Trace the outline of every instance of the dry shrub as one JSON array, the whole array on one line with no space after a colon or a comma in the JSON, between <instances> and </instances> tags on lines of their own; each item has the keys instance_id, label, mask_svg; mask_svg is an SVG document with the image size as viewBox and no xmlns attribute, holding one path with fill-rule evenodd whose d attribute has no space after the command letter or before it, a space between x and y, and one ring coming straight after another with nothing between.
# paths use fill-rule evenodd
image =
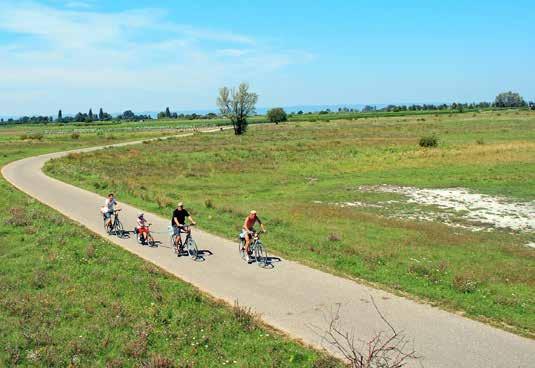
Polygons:
<instances>
[{"instance_id":1,"label":"dry shrub","mask_svg":"<svg viewBox=\"0 0 535 368\"><path fill-rule=\"evenodd\" d=\"M336 242L341 241L341 237L340 234L334 233L330 233L328 237L328 240L332 242Z\"/></svg>"},{"instance_id":2,"label":"dry shrub","mask_svg":"<svg viewBox=\"0 0 535 368\"><path fill-rule=\"evenodd\" d=\"M107 363L106 361L106 368L121 368L125 366L125 364L120 358L116 358L111 360L110 359Z\"/></svg>"},{"instance_id":3,"label":"dry shrub","mask_svg":"<svg viewBox=\"0 0 535 368\"><path fill-rule=\"evenodd\" d=\"M149 336L152 331L153 327L148 324L137 327L137 338L126 345L124 350L125 354L129 356L137 359L142 358L146 354L148 345L148 340Z\"/></svg>"},{"instance_id":4,"label":"dry shrub","mask_svg":"<svg viewBox=\"0 0 535 368\"><path fill-rule=\"evenodd\" d=\"M234 316L235 320L242 325L245 330L250 331L254 330L257 326L258 316L250 307L246 307L240 306L237 300L236 300L234 305L232 309Z\"/></svg>"},{"instance_id":5,"label":"dry shrub","mask_svg":"<svg viewBox=\"0 0 535 368\"><path fill-rule=\"evenodd\" d=\"M172 205L173 201L167 197L162 195L157 195L159 196L156 196L155 200L159 208L164 208L168 207Z\"/></svg>"},{"instance_id":6,"label":"dry shrub","mask_svg":"<svg viewBox=\"0 0 535 368\"><path fill-rule=\"evenodd\" d=\"M94 257L95 255L96 249L94 245L93 244L89 244L86 249L86 255L89 259Z\"/></svg>"},{"instance_id":7,"label":"dry shrub","mask_svg":"<svg viewBox=\"0 0 535 368\"><path fill-rule=\"evenodd\" d=\"M348 363L348 367L353 368L400 368L407 365L411 361L418 359L416 352L408 347L410 340L402 333L397 331L386 319L381 313L375 303L374 299L370 298L376 311L389 330L376 333L371 339L365 342L359 340L352 332L344 331L339 312L340 306L332 313L328 322L329 326L327 331L323 333L322 339L337 350L345 359Z\"/></svg>"},{"instance_id":8,"label":"dry shrub","mask_svg":"<svg viewBox=\"0 0 535 368\"><path fill-rule=\"evenodd\" d=\"M35 289L43 289L46 285L46 273L42 270L37 270L34 274L33 280L32 281L32 285L33 285Z\"/></svg>"},{"instance_id":9,"label":"dry shrub","mask_svg":"<svg viewBox=\"0 0 535 368\"><path fill-rule=\"evenodd\" d=\"M145 263L143 267L144 270L148 273L152 275L159 275L160 273L160 272L159 268L154 265L150 263Z\"/></svg>"},{"instance_id":10,"label":"dry shrub","mask_svg":"<svg viewBox=\"0 0 535 368\"><path fill-rule=\"evenodd\" d=\"M158 282L156 280L152 279L150 279L149 282L149 287L156 301L161 302L162 302L163 298L162 292Z\"/></svg>"},{"instance_id":11,"label":"dry shrub","mask_svg":"<svg viewBox=\"0 0 535 368\"><path fill-rule=\"evenodd\" d=\"M26 214L23 208L18 207L14 207L9 209L9 218L4 222L8 225L17 226L26 226L30 225L29 214Z\"/></svg>"},{"instance_id":12,"label":"dry shrub","mask_svg":"<svg viewBox=\"0 0 535 368\"><path fill-rule=\"evenodd\" d=\"M330 356L322 356L314 362L312 368L336 368L340 366L339 361L338 361L334 358Z\"/></svg>"},{"instance_id":13,"label":"dry shrub","mask_svg":"<svg viewBox=\"0 0 535 368\"><path fill-rule=\"evenodd\" d=\"M172 360L168 358L160 356L161 355L154 355L150 360L141 364L141 367L146 368L173 368L176 366Z\"/></svg>"},{"instance_id":14,"label":"dry shrub","mask_svg":"<svg viewBox=\"0 0 535 368\"><path fill-rule=\"evenodd\" d=\"M472 274L459 274L454 277L452 284L454 289L462 293L472 293L476 291L480 283Z\"/></svg>"}]
</instances>

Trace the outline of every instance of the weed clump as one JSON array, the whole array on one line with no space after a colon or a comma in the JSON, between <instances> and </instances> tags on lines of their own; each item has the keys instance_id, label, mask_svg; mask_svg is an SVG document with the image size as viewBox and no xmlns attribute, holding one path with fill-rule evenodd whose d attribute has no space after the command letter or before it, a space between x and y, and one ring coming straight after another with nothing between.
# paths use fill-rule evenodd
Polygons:
<instances>
[{"instance_id":1,"label":"weed clump","mask_svg":"<svg viewBox=\"0 0 535 368\"><path fill-rule=\"evenodd\" d=\"M17 226L26 226L30 225L29 216L25 213L24 209L18 207L14 207L9 210L10 217L4 222L8 225Z\"/></svg>"},{"instance_id":2,"label":"weed clump","mask_svg":"<svg viewBox=\"0 0 535 368\"><path fill-rule=\"evenodd\" d=\"M476 291L480 283L471 275L464 274L460 274L455 276L452 283L454 289L462 293L472 293Z\"/></svg>"},{"instance_id":3,"label":"weed clump","mask_svg":"<svg viewBox=\"0 0 535 368\"><path fill-rule=\"evenodd\" d=\"M42 140L44 136L43 133L37 132L32 133L22 134L20 137L21 140Z\"/></svg>"},{"instance_id":4,"label":"weed clump","mask_svg":"<svg viewBox=\"0 0 535 368\"><path fill-rule=\"evenodd\" d=\"M421 147L430 148L437 147L439 142L439 139L434 135L430 136L425 136L419 139L419 146Z\"/></svg>"},{"instance_id":5,"label":"weed clump","mask_svg":"<svg viewBox=\"0 0 535 368\"><path fill-rule=\"evenodd\" d=\"M80 137L80 133L76 132L74 132L71 134L71 138L75 140L79 139Z\"/></svg>"},{"instance_id":6,"label":"weed clump","mask_svg":"<svg viewBox=\"0 0 535 368\"><path fill-rule=\"evenodd\" d=\"M241 324L244 329L248 331L251 331L255 329L257 324L258 315L252 311L252 309L248 307L244 307L239 305L238 301L236 301L233 307L233 313L236 321Z\"/></svg>"},{"instance_id":7,"label":"weed clump","mask_svg":"<svg viewBox=\"0 0 535 368\"><path fill-rule=\"evenodd\" d=\"M206 208L210 209L215 208L215 207L212 200L210 199L206 199L204 202Z\"/></svg>"},{"instance_id":8,"label":"weed clump","mask_svg":"<svg viewBox=\"0 0 535 368\"><path fill-rule=\"evenodd\" d=\"M341 241L341 236L338 234L334 233L330 233L328 237L328 240L332 242L336 242Z\"/></svg>"}]
</instances>

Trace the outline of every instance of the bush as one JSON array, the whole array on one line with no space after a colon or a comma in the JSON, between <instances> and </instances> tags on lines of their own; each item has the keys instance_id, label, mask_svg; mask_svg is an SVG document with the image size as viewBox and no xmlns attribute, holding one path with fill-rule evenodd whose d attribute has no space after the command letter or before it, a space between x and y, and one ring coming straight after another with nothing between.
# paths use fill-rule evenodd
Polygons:
<instances>
[{"instance_id":1,"label":"bush","mask_svg":"<svg viewBox=\"0 0 535 368\"><path fill-rule=\"evenodd\" d=\"M26 139L35 140L42 140L44 136L43 133L37 132L33 132L35 133L22 134L20 137L21 140L28 140Z\"/></svg>"},{"instance_id":2,"label":"bush","mask_svg":"<svg viewBox=\"0 0 535 368\"><path fill-rule=\"evenodd\" d=\"M472 293L476 291L479 285L479 283L472 275L460 274L462 275L457 275L454 277L452 285L453 285L454 289L462 293Z\"/></svg>"},{"instance_id":3,"label":"bush","mask_svg":"<svg viewBox=\"0 0 535 368\"><path fill-rule=\"evenodd\" d=\"M80 138L80 134L78 132L74 132L71 134L71 138L74 139L78 139Z\"/></svg>"},{"instance_id":4,"label":"bush","mask_svg":"<svg viewBox=\"0 0 535 368\"><path fill-rule=\"evenodd\" d=\"M205 207L211 209L209 208L213 208L215 207L212 200L210 199L206 199L204 203L205 203Z\"/></svg>"},{"instance_id":5,"label":"bush","mask_svg":"<svg viewBox=\"0 0 535 368\"><path fill-rule=\"evenodd\" d=\"M268 111L266 116L268 121L272 123L278 124L280 122L284 122L288 120L288 117L286 112L281 108L273 108Z\"/></svg>"},{"instance_id":6,"label":"bush","mask_svg":"<svg viewBox=\"0 0 535 368\"><path fill-rule=\"evenodd\" d=\"M434 135L430 136L427 136L420 138L419 142L419 146L422 147L437 147L439 142L438 138Z\"/></svg>"}]
</instances>

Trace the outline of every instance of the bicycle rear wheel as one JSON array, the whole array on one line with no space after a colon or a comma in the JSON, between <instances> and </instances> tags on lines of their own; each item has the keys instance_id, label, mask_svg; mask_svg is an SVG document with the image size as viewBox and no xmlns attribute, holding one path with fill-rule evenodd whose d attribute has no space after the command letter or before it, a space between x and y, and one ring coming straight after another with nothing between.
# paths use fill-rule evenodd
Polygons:
<instances>
[{"instance_id":1,"label":"bicycle rear wheel","mask_svg":"<svg viewBox=\"0 0 535 368\"><path fill-rule=\"evenodd\" d=\"M188 253L191 258L195 260L198 258L198 250L196 242L191 238L190 237L187 243L187 247Z\"/></svg>"},{"instance_id":2,"label":"bicycle rear wheel","mask_svg":"<svg viewBox=\"0 0 535 368\"><path fill-rule=\"evenodd\" d=\"M176 235L172 235L170 241L171 239L171 247L172 247L175 254L177 254L177 256L180 256L180 235L174 234Z\"/></svg>"},{"instance_id":3,"label":"bicycle rear wheel","mask_svg":"<svg viewBox=\"0 0 535 368\"><path fill-rule=\"evenodd\" d=\"M268 264L268 257L266 248L263 245L260 241L256 241L254 253L256 262L257 262L260 267L266 267Z\"/></svg>"},{"instance_id":4,"label":"bicycle rear wheel","mask_svg":"<svg viewBox=\"0 0 535 368\"><path fill-rule=\"evenodd\" d=\"M107 223L107 219L104 219L103 221L103 225L105 232L109 235L111 235L111 225L110 227Z\"/></svg>"},{"instance_id":5,"label":"bicycle rear wheel","mask_svg":"<svg viewBox=\"0 0 535 368\"><path fill-rule=\"evenodd\" d=\"M239 239L238 248L239 254L241 258L245 260L246 256L245 247L245 240L241 238Z\"/></svg>"}]
</instances>

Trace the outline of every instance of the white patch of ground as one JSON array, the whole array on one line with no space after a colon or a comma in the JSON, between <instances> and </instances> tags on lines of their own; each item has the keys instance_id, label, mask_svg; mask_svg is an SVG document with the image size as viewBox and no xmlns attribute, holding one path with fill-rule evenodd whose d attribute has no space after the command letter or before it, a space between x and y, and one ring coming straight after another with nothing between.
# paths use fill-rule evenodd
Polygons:
<instances>
[{"instance_id":1,"label":"white patch of ground","mask_svg":"<svg viewBox=\"0 0 535 368\"><path fill-rule=\"evenodd\" d=\"M495 229L500 229L518 232L530 233L535 232L535 201L525 202L517 202L507 198L474 193L464 188L426 189L387 185L378 185L376 186L363 186L358 188L360 192L392 193L401 195L405 200L380 201L372 203L360 201L335 203L330 204L346 208L350 207L373 208L382 209L386 217L392 218L439 222L449 226L477 231L491 231ZM416 205L407 209L406 203ZM527 245L535 248L535 242Z\"/></svg>"},{"instance_id":2,"label":"white patch of ground","mask_svg":"<svg viewBox=\"0 0 535 368\"><path fill-rule=\"evenodd\" d=\"M408 198L407 202L422 205L436 206L440 209L452 211L461 218L469 222L487 225L497 228L526 232L535 232L535 201L527 202L516 202L506 198L474 193L462 188L432 189L423 189L412 187L405 187L385 185L371 187L360 187L360 191L369 191L400 194Z\"/></svg>"}]
</instances>

